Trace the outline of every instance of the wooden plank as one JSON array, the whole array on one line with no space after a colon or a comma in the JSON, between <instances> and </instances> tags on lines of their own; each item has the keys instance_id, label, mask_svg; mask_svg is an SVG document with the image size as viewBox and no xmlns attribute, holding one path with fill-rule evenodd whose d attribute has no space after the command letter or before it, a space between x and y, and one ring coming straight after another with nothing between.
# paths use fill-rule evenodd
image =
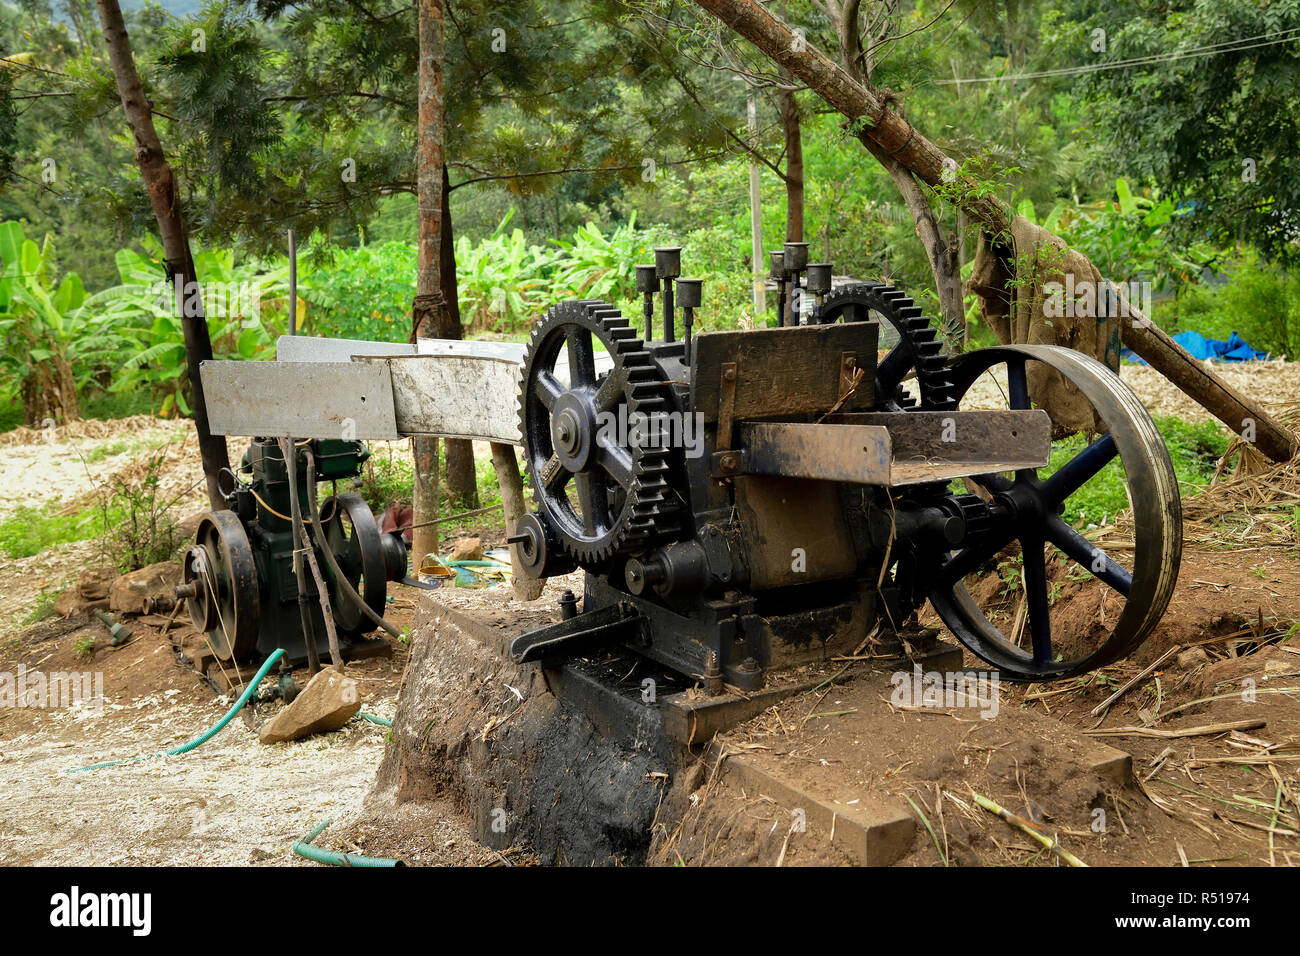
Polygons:
<instances>
[{"instance_id":1,"label":"wooden plank","mask_svg":"<svg viewBox=\"0 0 1300 956\"><path fill-rule=\"evenodd\" d=\"M1015 411L958 411L838 414L821 424L754 422L741 424L737 473L772 475L879 485L903 485L1047 466L1051 452L1051 420L1043 410Z\"/></svg>"},{"instance_id":2,"label":"wooden plank","mask_svg":"<svg viewBox=\"0 0 1300 956\"><path fill-rule=\"evenodd\" d=\"M915 839L917 829L915 817L895 798L855 790L840 803L828 803L814 796L799 785L759 766L755 760L744 755L728 753L717 743L710 745L708 762L722 781L750 796L764 796L792 812L801 811L808 830L848 853L859 866L890 866L908 854Z\"/></svg>"},{"instance_id":3,"label":"wooden plank","mask_svg":"<svg viewBox=\"0 0 1300 956\"><path fill-rule=\"evenodd\" d=\"M403 435L425 435L465 438L512 444L521 444L518 416L519 363L508 358L467 354L428 354L394 358L363 359L357 364L383 364L391 373L397 430Z\"/></svg>"}]
</instances>

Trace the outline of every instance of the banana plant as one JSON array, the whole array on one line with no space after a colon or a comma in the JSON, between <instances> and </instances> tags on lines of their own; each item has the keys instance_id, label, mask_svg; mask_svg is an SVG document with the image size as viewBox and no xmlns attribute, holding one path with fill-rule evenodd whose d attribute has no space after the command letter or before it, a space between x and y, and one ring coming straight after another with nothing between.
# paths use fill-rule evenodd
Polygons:
<instances>
[{"instance_id":1,"label":"banana plant","mask_svg":"<svg viewBox=\"0 0 1300 956\"><path fill-rule=\"evenodd\" d=\"M616 228L608 237L604 236L598 224L590 222L579 228L571 241L551 240L560 249L555 276L556 292L566 297L591 298L617 301L634 297L635 291L635 263L644 261L649 244L645 235L636 230L634 212L628 222Z\"/></svg>"},{"instance_id":2,"label":"banana plant","mask_svg":"<svg viewBox=\"0 0 1300 956\"><path fill-rule=\"evenodd\" d=\"M287 265L267 270L255 264L237 266L231 250L195 249L194 258L197 283L177 294L166 278L161 247L152 236L141 242L146 254L124 248L115 255L121 284L87 297L82 308L93 315L97 328L117 330L127 344L125 358L108 388L111 393L145 389L160 401L159 415L191 414L182 316L203 307L215 358L264 359L274 357L274 328L268 317L270 306L282 300L286 309Z\"/></svg>"},{"instance_id":3,"label":"banana plant","mask_svg":"<svg viewBox=\"0 0 1300 956\"><path fill-rule=\"evenodd\" d=\"M0 362L9 390L20 395L26 424L33 426L79 418L78 384L84 385L118 341L110 332L105 338L91 334L89 315L83 307L87 297L81 279L75 272L67 272L56 285L52 241L47 234L39 245L27 237L18 221L0 222L0 339L4 346Z\"/></svg>"},{"instance_id":4,"label":"banana plant","mask_svg":"<svg viewBox=\"0 0 1300 956\"><path fill-rule=\"evenodd\" d=\"M542 307L548 297L542 293L550 284L544 276L553 263L553 257L539 246L528 244L522 231L517 228L507 236L505 231L513 215L513 209L501 222L491 236L474 245L464 235L457 239L455 250L459 303L463 322L467 316L471 327L501 332L511 330L522 320Z\"/></svg>"}]
</instances>

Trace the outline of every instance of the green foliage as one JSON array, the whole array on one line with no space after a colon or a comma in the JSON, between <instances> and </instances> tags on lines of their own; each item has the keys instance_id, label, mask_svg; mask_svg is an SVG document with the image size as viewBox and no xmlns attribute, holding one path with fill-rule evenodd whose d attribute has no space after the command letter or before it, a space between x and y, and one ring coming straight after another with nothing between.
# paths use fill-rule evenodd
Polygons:
<instances>
[{"instance_id":1,"label":"green foliage","mask_svg":"<svg viewBox=\"0 0 1300 956\"><path fill-rule=\"evenodd\" d=\"M199 310L205 314L215 358L273 358L276 324L273 313L288 306L284 296L287 280L287 265L268 269L257 263L236 264L232 250L198 248L193 252L198 283L182 291L180 304L164 274L162 250L151 235L142 240L147 256L128 249L118 250L117 261L121 284L86 298L81 310L92 316L95 330L118 337L123 360L108 389L110 393L146 393L155 397L161 415L190 412L182 312Z\"/></svg>"},{"instance_id":2,"label":"green foliage","mask_svg":"<svg viewBox=\"0 0 1300 956\"><path fill-rule=\"evenodd\" d=\"M1234 330L1254 347L1276 356L1300 357L1300 267L1267 264L1252 250L1247 248L1228 266L1225 280L1220 283L1189 285L1181 289L1173 306L1173 316L1165 322L1173 330L1195 329L1212 338L1227 339Z\"/></svg>"},{"instance_id":3,"label":"green foliage","mask_svg":"<svg viewBox=\"0 0 1300 956\"><path fill-rule=\"evenodd\" d=\"M1292 2L1226 3L1221 0L1179 0L1163 5L1130 0L1103 8L1074 24L1065 19L1055 30L1064 50L1083 50L1083 34L1094 27L1107 29L1110 43L1096 60L1111 61L1147 56L1185 55L1136 68L1101 70L1081 76L1077 82L1087 125L1101 134L1093 155L1095 165L1121 169L1139 181L1159 184L1189 197L1188 213L1175 223L1184 241L1207 237L1223 246L1240 239L1254 243L1270 257L1294 258L1296 252L1294 222L1300 203L1300 172L1285 145L1300 140L1300 51L1291 38L1284 42L1260 41L1300 29L1300 6ZM1256 40L1255 44L1239 42L1236 50L1225 49L1232 41ZM1217 44L1221 52L1205 55L1201 50Z\"/></svg>"},{"instance_id":4,"label":"green foliage","mask_svg":"<svg viewBox=\"0 0 1300 956\"><path fill-rule=\"evenodd\" d=\"M33 608L23 619L24 625L36 624L53 616L55 602L65 588L61 587L51 590L41 590L38 594Z\"/></svg>"},{"instance_id":5,"label":"green foliage","mask_svg":"<svg viewBox=\"0 0 1300 956\"><path fill-rule=\"evenodd\" d=\"M394 241L337 250L320 261L305 262L300 266L299 295L311 306L303 316L303 333L382 341L404 341L409 337L411 303L415 288L416 250L411 244Z\"/></svg>"},{"instance_id":6,"label":"green foliage","mask_svg":"<svg viewBox=\"0 0 1300 956\"><path fill-rule=\"evenodd\" d=\"M103 525L100 514L94 510L63 515L54 504L39 508L22 505L0 523L0 552L11 558L28 557L57 546L94 537L101 533Z\"/></svg>"},{"instance_id":7,"label":"green foliage","mask_svg":"<svg viewBox=\"0 0 1300 956\"><path fill-rule=\"evenodd\" d=\"M1188 422L1176 417L1156 417L1155 422L1170 453L1181 492L1185 497L1196 494L1213 476L1218 461L1226 450L1230 436L1214 422ZM1108 463L1097 476L1067 500L1063 518L1075 526L1099 525L1113 521L1115 516L1130 507L1122 466L1118 458ZM1045 477L1084 449L1089 439L1084 435L1075 435L1054 445L1049 468L1039 473Z\"/></svg>"},{"instance_id":8,"label":"green foliage","mask_svg":"<svg viewBox=\"0 0 1300 956\"><path fill-rule=\"evenodd\" d=\"M380 514L396 503L406 506L411 503L413 487L413 463L405 445L388 444L381 449L372 446L372 454L363 467L359 492L375 514ZM478 455L475 460L476 482L480 507L488 507L501 502L496 472L490 457ZM445 487L440 486L440 513L446 516L460 510L459 502L453 501ZM445 443L439 442L439 471L445 471ZM500 518L489 514L485 519L489 525L494 525ZM526 488L529 480L525 474L524 482Z\"/></svg>"},{"instance_id":9,"label":"green foliage","mask_svg":"<svg viewBox=\"0 0 1300 956\"><path fill-rule=\"evenodd\" d=\"M169 508L177 499L163 496L160 490L161 472L168 450L163 447L143 459L143 468L138 475L113 474L101 492L98 507L103 529L100 539L100 547L105 559L116 563L120 571L126 572L174 558L181 542L180 534Z\"/></svg>"},{"instance_id":10,"label":"green foliage","mask_svg":"<svg viewBox=\"0 0 1300 956\"><path fill-rule=\"evenodd\" d=\"M80 278L75 272L66 273L57 283L49 235L39 244L26 237L19 222L0 222L0 323L0 340L4 347L0 354L0 366L10 391L22 391L24 403L35 397L31 392L45 387L46 382L63 384L74 361L78 365L83 383L94 370L94 360L105 352L106 341L89 334L87 314L83 307L87 297ZM75 395L63 408L75 408Z\"/></svg>"},{"instance_id":11,"label":"green foliage","mask_svg":"<svg viewBox=\"0 0 1300 956\"><path fill-rule=\"evenodd\" d=\"M509 331L533 314L548 297L542 293L548 286L546 275L554 260L554 255L537 245L528 243L522 230L516 229L506 235L505 230L511 217L507 216L492 235L475 245L464 235L456 240L458 298L462 321L475 330L498 332Z\"/></svg>"},{"instance_id":12,"label":"green foliage","mask_svg":"<svg viewBox=\"0 0 1300 956\"><path fill-rule=\"evenodd\" d=\"M607 238L596 223L590 221L578 228L571 240L552 240L560 251L556 261L554 281L566 297L591 298L613 301L632 298L635 294L635 263L647 261L651 250L646 235L635 230L636 215L634 211L626 224L618 226Z\"/></svg>"}]
</instances>

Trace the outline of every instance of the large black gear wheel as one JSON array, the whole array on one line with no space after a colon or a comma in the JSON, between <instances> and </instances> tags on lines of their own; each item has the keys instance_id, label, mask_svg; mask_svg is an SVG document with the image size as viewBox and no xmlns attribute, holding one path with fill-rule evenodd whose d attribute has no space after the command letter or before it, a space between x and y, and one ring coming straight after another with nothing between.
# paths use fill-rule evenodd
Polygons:
<instances>
[{"instance_id":1,"label":"large black gear wheel","mask_svg":"<svg viewBox=\"0 0 1300 956\"><path fill-rule=\"evenodd\" d=\"M599 565L619 554L643 549L671 533L676 500L668 484L669 451L645 442L631 441L622 428L601 428L602 422L621 423L668 410L667 392L657 366L634 329L618 310L601 301L569 300L553 306L534 329L524 357L519 408L525 458L540 513L553 529L562 548L585 566ZM593 341L598 339L613 359L613 369L597 376ZM567 353L568 376L556 368L563 347Z\"/></svg>"},{"instance_id":2,"label":"large black gear wheel","mask_svg":"<svg viewBox=\"0 0 1300 956\"><path fill-rule=\"evenodd\" d=\"M951 368L931 321L914 301L894 286L875 282L863 282L842 286L826 296L819 314L819 323L877 320L886 322L898 332L899 340L878 364L875 385L875 407L880 411L925 410L947 410L955 407ZM914 372L919 395L914 397L901 385L909 372Z\"/></svg>"}]
</instances>

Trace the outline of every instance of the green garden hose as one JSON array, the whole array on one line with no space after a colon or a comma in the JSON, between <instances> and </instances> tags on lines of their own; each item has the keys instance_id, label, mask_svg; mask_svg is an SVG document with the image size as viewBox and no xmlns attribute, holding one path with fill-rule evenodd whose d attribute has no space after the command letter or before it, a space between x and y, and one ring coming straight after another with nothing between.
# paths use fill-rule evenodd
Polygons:
<instances>
[{"instance_id":1,"label":"green garden hose","mask_svg":"<svg viewBox=\"0 0 1300 956\"><path fill-rule=\"evenodd\" d=\"M205 732L188 743L161 753L138 756L129 760L118 760L94 764L64 771L70 773L103 768L168 756L180 755L196 749L225 727L246 704L256 691L262 680L284 653L283 648L277 648L267 659L236 702L218 722Z\"/></svg>"},{"instance_id":2,"label":"green garden hose","mask_svg":"<svg viewBox=\"0 0 1300 956\"><path fill-rule=\"evenodd\" d=\"M312 845L312 841L330 825L333 820L327 819L312 830L302 839L294 843L292 848L295 853L316 862L338 866L380 868L405 867L404 863L398 859L363 856L324 850Z\"/></svg>"}]
</instances>

